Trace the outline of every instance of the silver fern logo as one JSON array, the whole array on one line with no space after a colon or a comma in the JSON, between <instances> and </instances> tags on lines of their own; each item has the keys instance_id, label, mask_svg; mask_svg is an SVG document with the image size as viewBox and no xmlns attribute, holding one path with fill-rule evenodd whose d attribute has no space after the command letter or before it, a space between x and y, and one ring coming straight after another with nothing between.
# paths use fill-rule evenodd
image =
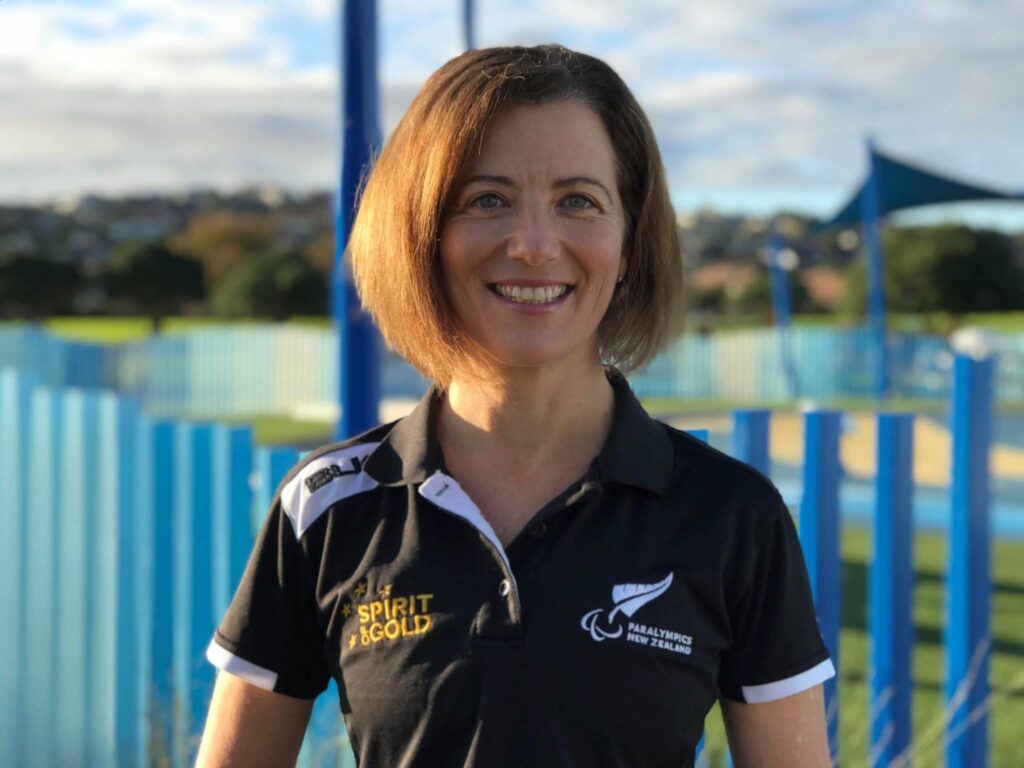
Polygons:
<instances>
[{"instance_id":1,"label":"silver fern logo","mask_svg":"<svg viewBox=\"0 0 1024 768\"><path fill-rule=\"evenodd\" d=\"M581 619L580 625L597 643L620 638L625 632L625 641L639 645L667 650L689 656L692 651L693 636L669 630L650 626L627 620L624 627L621 615L630 620L639 609L665 593L674 581L671 571L668 576L656 583L615 585L612 590L613 606L604 617L605 609L596 609L588 612Z\"/></svg>"},{"instance_id":2,"label":"silver fern logo","mask_svg":"<svg viewBox=\"0 0 1024 768\"><path fill-rule=\"evenodd\" d=\"M591 637L597 642L620 637L624 631L621 623L614 623L617 615L621 613L630 618L641 607L663 594L672 585L673 575L671 571L666 578L654 584L625 584L615 585L612 590L612 599L614 606L609 612L604 624L607 629L601 626L601 615L605 609L596 609L585 614L581 621L582 628L590 633Z\"/></svg>"}]
</instances>

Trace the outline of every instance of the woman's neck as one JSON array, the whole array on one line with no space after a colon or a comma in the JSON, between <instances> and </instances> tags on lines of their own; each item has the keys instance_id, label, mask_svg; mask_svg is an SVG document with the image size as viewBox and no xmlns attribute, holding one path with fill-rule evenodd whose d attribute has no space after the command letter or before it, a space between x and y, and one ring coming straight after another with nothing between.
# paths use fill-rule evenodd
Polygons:
<instances>
[{"instance_id":1,"label":"woman's neck","mask_svg":"<svg viewBox=\"0 0 1024 768\"><path fill-rule=\"evenodd\" d=\"M484 381L457 377L450 384L440 412L438 431L443 450L460 464L473 457L480 461L504 461L524 471L550 460L558 460L568 454L582 455L589 459L598 453L610 428L614 399L613 391L599 362L582 370L573 365L574 370L520 369Z\"/></svg>"}]
</instances>

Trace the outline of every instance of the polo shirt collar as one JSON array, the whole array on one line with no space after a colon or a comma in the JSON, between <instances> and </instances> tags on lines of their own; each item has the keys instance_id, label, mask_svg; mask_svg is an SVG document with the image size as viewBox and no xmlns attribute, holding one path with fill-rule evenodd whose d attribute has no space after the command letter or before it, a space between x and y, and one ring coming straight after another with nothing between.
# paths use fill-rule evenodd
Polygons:
<instances>
[{"instance_id":1,"label":"polo shirt collar","mask_svg":"<svg viewBox=\"0 0 1024 768\"><path fill-rule=\"evenodd\" d=\"M411 412L396 423L366 461L365 472L382 485L420 484L437 471L444 471L443 455L437 438L436 427L436 412L441 396L432 386Z\"/></svg>"},{"instance_id":2,"label":"polo shirt collar","mask_svg":"<svg viewBox=\"0 0 1024 768\"><path fill-rule=\"evenodd\" d=\"M616 395L611 428L607 439L594 464L602 482L616 482L640 487L662 496L666 492L673 464L673 447L664 425L651 418L644 410L621 373L612 369L607 375ZM443 456L437 437L436 415L441 396L431 387L410 414L398 421L368 458L364 470L382 485L422 484L437 471L445 472Z\"/></svg>"},{"instance_id":3,"label":"polo shirt collar","mask_svg":"<svg viewBox=\"0 0 1024 768\"><path fill-rule=\"evenodd\" d=\"M667 490L673 465L674 453L672 442L664 425L650 417L632 392L628 382L620 372L612 369L607 376L615 392L615 401L612 425L607 439L595 462L602 480L642 487L660 496Z\"/></svg>"}]
</instances>

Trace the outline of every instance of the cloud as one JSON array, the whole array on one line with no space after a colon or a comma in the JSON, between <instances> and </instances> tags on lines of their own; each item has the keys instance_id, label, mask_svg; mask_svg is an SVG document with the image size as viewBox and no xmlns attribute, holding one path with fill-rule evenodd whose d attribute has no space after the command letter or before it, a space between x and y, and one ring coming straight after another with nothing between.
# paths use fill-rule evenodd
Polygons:
<instances>
[{"instance_id":1,"label":"cloud","mask_svg":"<svg viewBox=\"0 0 1024 768\"><path fill-rule=\"evenodd\" d=\"M893 0L717 0L712 4L651 0L629 4L611 0L527 1L515 4L478 0L478 44L559 42L602 56L620 72L651 116L676 197L755 190L811 190L822 211L843 197L863 173L863 137L871 132L885 150L984 182L1011 188L1024 188L1024 156L1018 136L1024 117L1023 5L1016 0ZM0 16L0 198L36 197L95 189L110 191L272 181L291 187L330 186L336 176L334 51L336 0L177 0L109 0L103 4L4 0ZM446 0L381 0L381 103L385 132L393 126L426 76L461 48L457 3Z\"/></svg>"},{"instance_id":2,"label":"cloud","mask_svg":"<svg viewBox=\"0 0 1024 768\"><path fill-rule=\"evenodd\" d=\"M0 100L5 106L0 122L0 198L34 198L86 191L177 189L198 185L237 185L253 181L274 181L303 186L329 184L333 153L334 86L330 67L290 69L286 42L264 30L274 5L227 0L214 5L190 1L169 4L140 0L117 0L102 8L55 2L36 7L23 3L0 9ZM310 15L323 11L308 1Z\"/></svg>"}]
</instances>

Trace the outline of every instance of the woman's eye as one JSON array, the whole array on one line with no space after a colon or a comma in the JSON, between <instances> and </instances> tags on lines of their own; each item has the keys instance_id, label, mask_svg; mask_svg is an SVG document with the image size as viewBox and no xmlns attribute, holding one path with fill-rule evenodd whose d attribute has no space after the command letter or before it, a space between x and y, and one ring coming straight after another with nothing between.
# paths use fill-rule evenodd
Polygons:
<instances>
[{"instance_id":1,"label":"woman's eye","mask_svg":"<svg viewBox=\"0 0 1024 768\"><path fill-rule=\"evenodd\" d=\"M483 194L473 200L473 205L485 210L491 210L501 206L501 200L497 195L491 194Z\"/></svg>"},{"instance_id":2,"label":"woman's eye","mask_svg":"<svg viewBox=\"0 0 1024 768\"><path fill-rule=\"evenodd\" d=\"M574 194L568 196L565 200L566 205L571 208L580 210L584 210L593 206L592 201L587 196L580 194Z\"/></svg>"}]
</instances>

